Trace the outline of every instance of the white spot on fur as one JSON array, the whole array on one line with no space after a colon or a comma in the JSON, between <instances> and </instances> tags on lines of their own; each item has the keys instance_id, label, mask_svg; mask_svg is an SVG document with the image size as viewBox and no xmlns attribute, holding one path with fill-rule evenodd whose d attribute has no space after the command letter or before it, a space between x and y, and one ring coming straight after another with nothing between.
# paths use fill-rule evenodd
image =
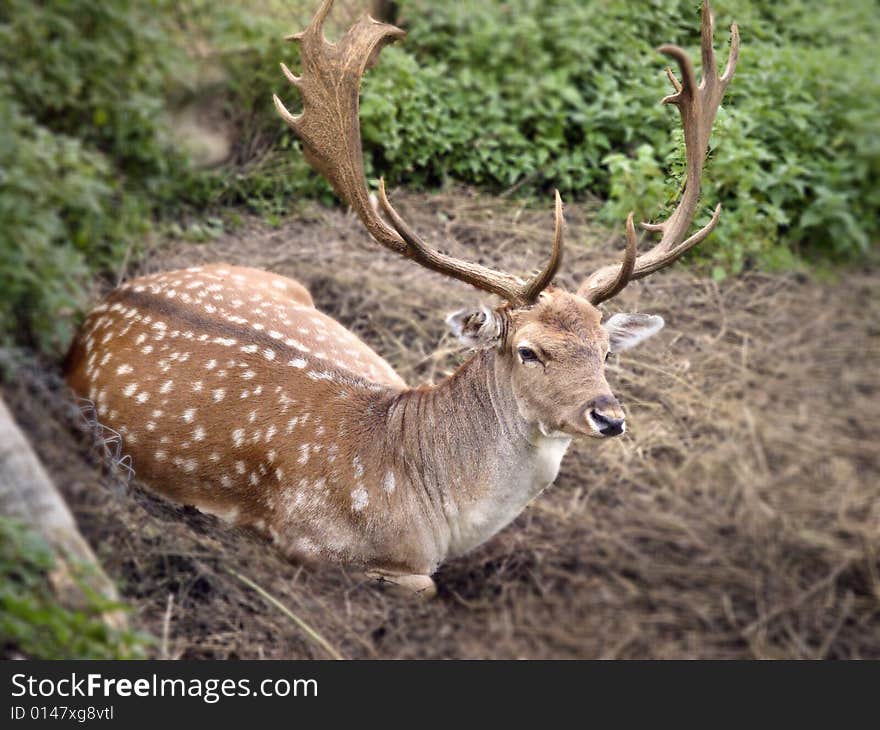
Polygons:
<instances>
[{"instance_id":1,"label":"white spot on fur","mask_svg":"<svg viewBox=\"0 0 880 730\"><path fill-rule=\"evenodd\" d=\"M190 408L186 410L182 415L182 419L187 423L191 423L194 419L196 411L196 408Z\"/></svg>"},{"instance_id":2,"label":"white spot on fur","mask_svg":"<svg viewBox=\"0 0 880 730\"><path fill-rule=\"evenodd\" d=\"M304 444L300 444L300 455L298 459L298 464L304 465L308 462L310 454L311 445L307 443L302 443Z\"/></svg>"},{"instance_id":3,"label":"white spot on fur","mask_svg":"<svg viewBox=\"0 0 880 730\"><path fill-rule=\"evenodd\" d=\"M396 488L396 482L395 477L393 471L389 470L386 474L383 481L383 488L385 492L390 494L394 492Z\"/></svg>"},{"instance_id":4,"label":"white spot on fur","mask_svg":"<svg viewBox=\"0 0 880 730\"><path fill-rule=\"evenodd\" d=\"M351 492L352 506L352 510L356 512L361 511L369 505L369 497L366 490L363 486L359 486Z\"/></svg>"},{"instance_id":5,"label":"white spot on fur","mask_svg":"<svg viewBox=\"0 0 880 730\"><path fill-rule=\"evenodd\" d=\"M285 341L285 345L295 348L302 351L302 352L309 353L310 349L302 343L297 340L288 337Z\"/></svg>"}]
</instances>

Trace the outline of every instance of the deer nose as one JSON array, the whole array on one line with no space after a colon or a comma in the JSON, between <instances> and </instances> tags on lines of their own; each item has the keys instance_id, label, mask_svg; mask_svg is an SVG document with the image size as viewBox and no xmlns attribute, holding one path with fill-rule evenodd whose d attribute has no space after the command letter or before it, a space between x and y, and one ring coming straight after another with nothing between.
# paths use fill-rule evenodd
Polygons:
<instances>
[{"instance_id":1,"label":"deer nose","mask_svg":"<svg viewBox=\"0 0 880 730\"><path fill-rule=\"evenodd\" d=\"M625 418L615 418L607 415L595 409L591 409L588 414L588 419L591 426L603 436L609 437L621 435L625 429Z\"/></svg>"},{"instance_id":2,"label":"deer nose","mask_svg":"<svg viewBox=\"0 0 880 730\"><path fill-rule=\"evenodd\" d=\"M613 396L602 396L589 403L586 407L586 419L594 431L604 437L611 437L621 435L625 430L625 417L619 404Z\"/></svg>"}]
</instances>

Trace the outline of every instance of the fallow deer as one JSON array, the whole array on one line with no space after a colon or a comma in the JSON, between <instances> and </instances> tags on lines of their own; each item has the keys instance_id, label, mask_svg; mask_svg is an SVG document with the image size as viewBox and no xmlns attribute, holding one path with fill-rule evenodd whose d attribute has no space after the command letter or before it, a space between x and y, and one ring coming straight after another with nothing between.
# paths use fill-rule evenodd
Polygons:
<instances>
[{"instance_id":1,"label":"fallow deer","mask_svg":"<svg viewBox=\"0 0 880 730\"><path fill-rule=\"evenodd\" d=\"M380 181L377 200L369 193L363 169L358 115L360 78L385 44L404 35L401 30L363 15L336 44L326 41L321 27L333 3L326 0L306 30L290 38L301 43L302 77L282 64L283 73L302 95L304 111L296 117L274 96L276 110L301 139L306 157L359 217L375 241L415 263L500 297L503 305L455 312L447 319L452 330L474 353L453 375L435 385L410 388L381 356L333 319L315 309L308 291L295 281L269 273L220 264L140 277L120 286L89 314L68 356L67 371L71 388L92 400L103 423L121 433L141 481L164 497L265 532L294 560L356 565L373 578L428 596L437 590L431 576L443 561L471 550L509 524L555 477L572 438L618 436L625 431L625 414L606 382L603 363L609 352L621 352L661 330L662 318L644 314L616 314L603 323L598 304L613 297L630 282L665 267L708 236L718 222L719 205L706 226L687 237L697 207L703 165L714 117L736 67L738 30L733 24L730 55L724 73L717 73L708 2L702 11L702 80L698 83L691 57L677 45L658 48L678 64L681 79L666 69L675 91L662 101L678 107L685 138L687 170L682 199L666 221L642 226L662 237L650 251L639 256L632 213L627 220L623 263L599 268L573 294L551 284L562 260L564 225L560 195L555 197L555 234L549 261L528 280L451 257L432 248L396 213Z\"/></svg>"}]
</instances>

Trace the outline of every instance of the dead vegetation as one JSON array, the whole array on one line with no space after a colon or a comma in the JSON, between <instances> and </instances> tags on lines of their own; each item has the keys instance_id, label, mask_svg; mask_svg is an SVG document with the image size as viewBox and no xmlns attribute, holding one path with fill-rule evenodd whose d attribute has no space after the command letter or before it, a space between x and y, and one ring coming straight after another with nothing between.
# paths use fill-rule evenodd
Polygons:
<instances>
[{"instance_id":1,"label":"dead vegetation","mask_svg":"<svg viewBox=\"0 0 880 730\"><path fill-rule=\"evenodd\" d=\"M629 410L631 430L624 439L579 445L566 456L558 482L505 531L473 554L440 569L438 598L425 606L395 600L340 569L308 570L288 563L260 538L187 509L167 505L107 470L93 448L93 437L50 373L26 369L3 393L73 510L84 533L134 609L133 621L158 637L156 654L188 658L325 658L335 652L349 658L530 657L880 658L880 481L878 477L880 300L873 271L849 271L841 284L825 284L800 276L751 273L718 286L682 267L632 285L613 304L614 309L659 313L669 323L663 335L610 365L609 381ZM276 230L253 224L204 246L184 243L155 253L141 268L150 271L221 260L271 269L306 282L320 307L363 336L413 384L439 378L462 356L443 334L443 314L478 297L474 291L409 264L371 244L352 216L316 208ZM552 233L552 214L460 194L417 199L395 196L410 221L452 252L521 272L538 263ZM619 251L620 241L599 239L573 208L568 211L570 244L561 279L568 286ZM260 594L251 581L288 610Z\"/></svg>"}]
</instances>

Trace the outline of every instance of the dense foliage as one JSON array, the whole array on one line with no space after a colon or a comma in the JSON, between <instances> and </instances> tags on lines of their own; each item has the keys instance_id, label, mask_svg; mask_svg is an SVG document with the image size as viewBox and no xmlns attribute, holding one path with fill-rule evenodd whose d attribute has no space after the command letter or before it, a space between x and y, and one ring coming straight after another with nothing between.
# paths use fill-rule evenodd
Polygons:
<instances>
[{"instance_id":1,"label":"dense foliage","mask_svg":"<svg viewBox=\"0 0 880 730\"><path fill-rule=\"evenodd\" d=\"M18 340L46 350L60 350L70 338L74 313L83 304L93 272L114 269L148 229L152 215L174 195L177 170L186 165L163 140L161 119L168 83L169 38L155 19L164 6L157 0L124 0L96 4L74 0L52 3L34 3L30 0L4 0L0 5L0 220L0 336L15 332Z\"/></svg>"},{"instance_id":2,"label":"dense foliage","mask_svg":"<svg viewBox=\"0 0 880 730\"><path fill-rule=\"evenodd\" d=\"M274 115L269 94L279 91L294 108L298 102L276 68L280 58L296 66L296 50L280 38L310 14L312 2L256 0L244 4L159 0L117 0L113 2L2 0L0 8L0 336L55 353L64 348L95 273L113 272L142 245L147 231L186 212L218 219L217 210L242 205L276 217L302 196L330 195L303 162L296 141ZM682 143L675 112L656 103L668 90L657 45L671 40L698 51L699 4L696 0L594 1L531 0L435 2L404 0L398 20L409 32L406 42L387 49L364 83L362 118L368 171L398 184L429 189L452 180L515 193L547 204L549 189L559 187L570 201L590 194L605 200L602 221L617 228L631 207L647 219L663 213L676 198L682 170ZM865 253L877 237L880 205L880 83L870 61L880 22L873 0L827 3L816 0L717 0L719 58L726 58L726 28L734 18L741 24L743 48L738 74L718 118L707 173L704 219L714 200L725 205L723 221L705 252L719 277L748 265L789 266L801 258L852 259ZM208 63L222 74L212 89L235 138L232 161L221 171L195 171L165 137L165 117L169 103L201 93L192 70L209 48Z\"/></svg>"},{"instance_id":3,"label":"dense foliage","mask_svg":"<svg viewBox=\"0 0 880 730\"><path fill-rule=\"evenodd\" d=\"M0 517L0 649L5 657L13 653L36 659L127 659L143 657L149 640L145 635L110 630L100 618L102 612L120 609L94 594L87 606L80 610L72 610L59 604L53 594L47 576L54 566L54 557L51 550L42 538L19 523Z\"/></svg>"},{"instance_id":4,"label":"dense foliage","mask_svg":"<svg viewBox=\"0 0 880 730\"><path fill-rule=\"evenodd\" d=\"M393 51L367 83L364 106L365 138L372 144L375 168L402 180L432 184L448 176L500 189L518 184L523 192L558 186L570 197L589 192L608 199L603 218L619 226L629 208L650 219L678 194L678 186L667 182L668 167L681 178L684 147L675 111L656 102L669 91L663 72L666 59L653 49L667 40L686 46L698 57L699 4L691 0L643 2L569 2L537 0L440 3L412 0L402 19L413 21L404 50ZM763 264L789 264L791 252L845 258L864 253L878 233L880 196L880 78L869 61L880 23L874 2L822 3L811 0L731 0L715 3L718 61L726 60L727 28L734 17L741 26L743 49L736 78L716 124L703 199L724 203L724 220L714 237L710 255L726 270L738 271L750 257Z\"/></svg>"}]
</instances>

